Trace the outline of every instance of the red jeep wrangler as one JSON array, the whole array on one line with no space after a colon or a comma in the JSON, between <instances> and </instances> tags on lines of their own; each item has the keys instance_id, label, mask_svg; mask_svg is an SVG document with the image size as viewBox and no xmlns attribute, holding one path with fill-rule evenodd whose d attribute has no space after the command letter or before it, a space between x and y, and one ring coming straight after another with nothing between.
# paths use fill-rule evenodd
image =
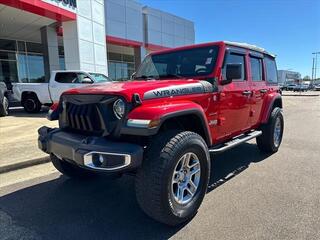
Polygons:
<instances>
[{"instance_id":1,"label":"red jeep wrangler","mask_svg":"<svg viewBox=\"0 0 320 240\"><path fill-rule=\"evenodd\" d=\"M210 174L210 153L219 153L256 137L258 148L264 152L273 153L277 151L281 143L284 125L281 96L277 84L277 73L275 57L261 48L252 45L229 42L214 42L166 50L149 54L144 60L131 81L110 83L69 90L62 95L59 103L52 107L48 116L52 120L59 120L59 128L43 127L39 129L39 148L50 155L54 166L62 173L71 177L89 177L99 173L119 174L126 173L134 174L137 201L147 215L165 224L176 225L188 220L195 215L206 193Z\"/></svg>"}]
</instances>

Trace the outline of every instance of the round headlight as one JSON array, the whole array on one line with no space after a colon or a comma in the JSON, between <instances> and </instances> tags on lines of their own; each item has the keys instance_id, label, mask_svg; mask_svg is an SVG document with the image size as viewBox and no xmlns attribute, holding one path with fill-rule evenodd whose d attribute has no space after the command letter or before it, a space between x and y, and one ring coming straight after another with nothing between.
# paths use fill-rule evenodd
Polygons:
<instances>
[{"instance_id":1,"label":"round headlight","mask_svg":"<svg viewBox=\"0 0 320 240\"><path fill-rule=\"evenodd\" d=\"M121 99L119 99L115 101L113 105L113 109L115 116L119 119L120 119L124 116L125 112L125 104L123 100Z\"/></svg>"}]
</instances>

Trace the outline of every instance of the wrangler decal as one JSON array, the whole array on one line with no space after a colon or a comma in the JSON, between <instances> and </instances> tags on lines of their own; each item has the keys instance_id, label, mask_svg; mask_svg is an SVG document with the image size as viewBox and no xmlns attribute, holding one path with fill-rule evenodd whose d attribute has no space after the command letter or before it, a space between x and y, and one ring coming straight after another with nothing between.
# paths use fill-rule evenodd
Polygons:
<instances>
[{"instance_id":1,"label":"wrangler decal","mask_svg":"<svg viewBox=\"0 0 320 240\"><path fill-rule=\"evenodd\" d=\"M198 83L184 84L182 85L160 88L146 92L144 95L144 99L150 99L167 97L194 94L209 92L211 88L206 87L200 82Z\"/></svg>"}]
</instances>

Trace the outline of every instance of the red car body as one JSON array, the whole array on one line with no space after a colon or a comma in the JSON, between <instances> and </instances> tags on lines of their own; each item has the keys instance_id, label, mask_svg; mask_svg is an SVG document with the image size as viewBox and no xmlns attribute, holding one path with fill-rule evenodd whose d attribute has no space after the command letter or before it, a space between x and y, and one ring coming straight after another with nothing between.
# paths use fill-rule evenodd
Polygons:
<instances>
[{"instance_id":1,"label":"red car body","mask_svg":"<svg viewBox=\"0 0 320 240\"><path fill-rule=\"evenodd\" d=\"M155 52L147 56L134 76L135 80L96 85L70 90L62 94L59 103L54 105L49 113L49 120L59 119L59 128L43 127L39 129L39 148L50 155L53 165L62 173L70 177L90 177L96 172L119 174L129 172L135 175L136 179L135 185L137 201L146 214L163 223L174 226L187 221L195 215L207 191L210 175L211 158L210 153L214 154L231 148L256 137L258 149L264 152L273 153L277 152L282 140L284 122L281 96L277 83L277 71L274 56L262 49L251 45L226 42L214 42Z\"/></svg>"},{"instance_id":2,"label":"red car body","mask_svg":"<svg viewBox=\"0 0 320 240\"><path fill-rule=\"evenodd\" d=\"M123 97L130 103L133 94L138 94L142 101L142 105L132 110L127 117L129 119L156 120L160 120L171 113L183 112L185 110L196 109L203 117L205 128L208 132L209 139L206 139L209 146L220 143L224 141L240 134L256 128L262 123L266 123L273 105L282 106L280 91L277 84L267 83L266 69L265 62L263 62L263 77L262 81L252 81L249 61L249 57L252 52L262 52L262 50L256 50L232 43L224 42L215 42L213 43L200 44L155 52L150 54L170 53L169 52L215 45L219 47L219 51L215 67L211 73L205 76L180 79L133 81L121 82L105 85L104 84L69 90L64 94L101 94L118 95ZM230 47L241 48L245 54L246 61L245 68L247 75L245 81L233 81L229 84L225 85L221 84L223 78L222 73L223 64L226 54ZM207 79L216 79L218 87L217 91L213 92L172 96L150 99L151 100L142 98L146 92L153 91L167 87L177 87L195 83ZM242 93L246 91L251 92L249 96ZM263 55L272 56L265 52Z\"/></svg>"}]
</instances>

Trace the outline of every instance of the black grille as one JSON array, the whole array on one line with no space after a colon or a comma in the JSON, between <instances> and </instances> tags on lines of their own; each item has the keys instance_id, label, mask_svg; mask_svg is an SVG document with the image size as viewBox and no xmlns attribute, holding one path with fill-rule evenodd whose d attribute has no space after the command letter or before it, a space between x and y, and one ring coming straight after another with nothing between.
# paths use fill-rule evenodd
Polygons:
<instances>
[{"instance_id":1,"label":"black grille","mask_svg":"<svg viewBox=\"0 0 320 240\"><path fill-rule=\"evenodd\" d=\"M63 109L60 115L59 119L61 128L66 128L70 130L86 134L90 134L101 135L106 136L114 129L117 122L112 109L112 104L118 98L114 97L97 95L64 95L62 101Z\"/></svg>"},{"instance_id":2,"label":"black grille","mask_svg":"<svg viewBox=\"0 0 320 240\"><path fill-rule=\"evenodd\" d=\"M104 123L104 119L99 116L103 116L102 115L97 104L78 105L70 103L67 103L66 106L67 124L70 128L89 132L97 132L106 130L106 127Z\"/></svg>"}]
</instances>

